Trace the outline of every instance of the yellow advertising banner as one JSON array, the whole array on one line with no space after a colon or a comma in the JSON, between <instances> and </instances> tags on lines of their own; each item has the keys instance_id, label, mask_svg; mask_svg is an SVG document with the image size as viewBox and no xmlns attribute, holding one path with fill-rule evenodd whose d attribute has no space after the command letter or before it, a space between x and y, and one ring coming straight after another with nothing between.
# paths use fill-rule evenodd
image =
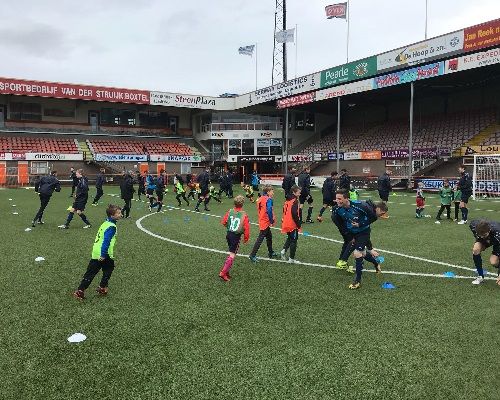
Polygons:
<instances>
[{"instance_id":1,"label":"yellow advertising banner","mask_svg":"<svg viewBox=\"0 0 500 400\"><path fill-rule=\"evenodd\" d=\"M460 152L461 156L472 156L476 154L480 155L480 154L484 155L493 154L500 154L500 145L482 145L480 146L466 146L462 147Z\"/></svg>"}]
</instances>

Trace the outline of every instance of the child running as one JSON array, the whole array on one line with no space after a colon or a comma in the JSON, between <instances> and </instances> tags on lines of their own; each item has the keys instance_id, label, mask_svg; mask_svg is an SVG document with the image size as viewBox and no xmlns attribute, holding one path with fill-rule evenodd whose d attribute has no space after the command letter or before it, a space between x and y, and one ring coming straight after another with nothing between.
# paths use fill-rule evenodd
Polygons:
<instances>
[{"instance_id":1,"label":"child running","mask_svg":"<svg viewBox=\"0 0 500 400\"><path fill-rule=\"evenodd\" d=\"M229 254L219 274L220 279L227 282L231 279L229 272L232 267L236 253L237 253L241 239L242 233L244 236L244 243L248 242L250 235L250 227L248 215L243 210L243 206L245 200L243 196L239 195L234 198L234 208L227 211L222 220L221 219L221 224L225 226L227 231L226 238L229 250Z\"/></svg>"},{"instance_id":2,"label":"child running","mask_svg":"<svg viewBox=\"0 0 500 400\"><path fill-rule=\"evenodd\" d=\"M116 241L117 231L116 222L122 218L121 208L115 205L109 205L106 210L107 218L100 227L97 233L93 246L92 253L92 257L89 263L88 267L78 288L72 295L76 298L82 301L85 297L84 292L90 285L97 273L102 269L103 273L101 281L96 291L100 295L107 295L108 291L108 283L114 269L114 248Z\"/></svg>"},{"instance_id":3,"label":"child running","mask_svg":"<svg viewBox=\"0 0 500 400\"><path fill-rule=\"evenodd\" d=\"M214 186L210 186L209 189L209 200L213 199L219 203L223 203L222 202L220 198L220 192L218 192L216 191Z\"/></svg>"},{"instance_id":4,"label":"child running","mask_svg":"<svg viewBox=\"0 0 500 400\"><path fill-rule=\"evenodd\" d=\"M422 213L424 213L425 209L425 198L423 194L423 189L424 185L421 181L420 183L419 181L416 194L416 213L415 217L418 218L423 218L426 216Z\"/></svg>"},{"instance_id":5,"label":"child running","mask_svg":"<svg viewBox=\"0 0 500 400\"><path fill-rule=\"evenodd\" d=\"M440 200L441 202L441 206L436 217L435 224L440 224L442 212L446 209L447 217L448 220L451 220L451 203L453 196L453 191L449 183L449 179L444 179L443 184L439 191ZM458 215L458 210L457 213Z\"/></svg>"},{"instance_id":6,"label":"child running","mask_svg":"<svg viewBox=\"0 0 500 400\"><path fill-rule=\"evenodd\" d=\"M182 204L180 199L182 198L186 203L187 206L191 205L190 204L187 198L186 198L184 186L180 180L176 180L175 185L176 199L178 203L179 208ZM194 195L193 198L194 200Z\"/></svg>"},{"instance_id":7,"label":"child running","mask_svg":"<svg viewBox=\"0 0 500 400\"><path fill-rule=\"evenodd\" d=\"M277 257L279 255L273 251L271 227L274 225L276 219L274 214L273 205L273 197L274 193L272 185L264 185L262 196L256 201L259 223L259 235L250 254L249 259L253 262L258 262L256 255L265 237L267 246L269 258Z\"/></svg>"},{"instance_id":8,"label":"child running","mask_svg":"<svg viewBox=\"0 0 500 400\"><path fill-rule=\"evenodd\" d=\"M294 263L298 263L295 259L296 250L297 248L298 234L301 228L300 210L299 199L302 190L297 185L293 185L291 189L291 193L285 202L283 209L282 225L281 232L287 234L287 239L281 252L281 259L287 261L286 253L290 248L290 256L287 262Z\"/></svg>"},{"instance_id":9,"label":"child running","mask_svg":"<svg viewBox=\"0 0 500 400\"><path fill-rule=\"evenodd\" d=\"M76 191L73 204L68 210L69 212L65 224L58 226L61 229L69 229L69 226L74 216L75 210L85 224L84 229L90 228L91 225L84 212L88 199L88 190L89 192L88 180L81 168L76 171L76 176L78 180L76 187Z\"/></svg>"},{"instance_id":10,"label":"child running","mask_svg":"<svg viewBox=\"0 0 500 400\"><path fill-rule=\"evenodd\" d=\"M253 199L254 194L254 190L253 190L252 186L248 185L249 184L244 184L242 183L243 190L244 190L246 194L245 196L253 203L254 201L254 197Z\"/></svg>"}]
</instances>

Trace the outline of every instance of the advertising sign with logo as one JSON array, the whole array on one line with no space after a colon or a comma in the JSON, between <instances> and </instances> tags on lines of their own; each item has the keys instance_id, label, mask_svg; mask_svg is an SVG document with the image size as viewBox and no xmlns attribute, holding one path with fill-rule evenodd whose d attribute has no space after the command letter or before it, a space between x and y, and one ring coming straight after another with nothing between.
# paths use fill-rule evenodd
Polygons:
<instances>
[{"instance_id":1,"label":"advertising sign with logo","mask_svg":"<svg viewBox=\"0 0 500 400\"><path fill-rule=\"evenodd\" d=\"M39 161L67 161L65 160L72 161L83 160L83 154L71 154L49 153L25 153L26 160Z\"/></svg>"},{"instance_id":2,"label":"advertising sign with logo","mask_svg":"<svg viewBox=\"0 0 500 400\"><path fill-rule=\"evenodd\" d=\"M491 21L465 29L464 32L464 51L468 52L483 48L495 46L500 44L500 18L495 20Z\"/></svg>"},{"instance_id":3,"label":"advertising sign with logo","mask_svg":"<svg viewBox=\"0 0 500 400\"><path fill-rule=\"evenodd\" d=\"M251 155L247 156L240 156L238 157L238 161L243 162L275 162L275 156L254 156Z\"/></svg>"},{"instance_id":4,"label":"advertising sign with logo","mask_svg":"<svg viewBox=\"0 0 500 400\"><path fill-rule=\"evenodd\" d=\"M371 78L362 81L349 83L342 85L320 90L316 94L316 101L320 101L343 96L372 90L374 85L372 80L375 78Z\"/></svg>"},{"instance_id":5,"label":"advertising sign with logo","mask_svg":"<svg viewBox=\"0 0 500 400\"><path fill-rule=\"evenodd\" d=\"M464 156L472 155L479 154L477 155L484 154L482 155L495 154L500 154L500 145L482 145L480 146L466 146L461 148L461 155Z\"/></svg>"},{"instance_id":6,"label":"advertising sign with logo","mask_svg":"<svg viewBox=\"0 0 500 400\"><path fill-rule=\"evenodd\" d=\"M325 88L331 86L340 84L355 80L369 77L375 75L377 72L377 61L376 57L370 57L365 59L353 62L321 71L321 88Z\"/></svg>"},{"instance_id":7,"label":"advertising sign with logo","mask_svg":"<svg viewBox=\"0 0 500 400\"><path fill-rule=\"evenodd\" d=\"M140 162L147 161L147 156L145 155L139 155L119 154L95 154L94 157L96 162L120 162L118 161Z\"/></svg>"},{"instance_id":8,"label":"advertising sign with logo","mask_svg":"<svg viewBox=\"0 0 500 400\"><path fill-rule=\"evenodd\" d=\"M313 161L313 157L311 154L307 155L302 155L299 154L295 155L288 155L288 161L294 162L298 162Z\"/></svg>"},{"instance_id":9,"label":"advertising sign with logo","mask_svg":"<svg viewBox=\"0 0 500 400\"><path fill-rule=\"evenodd\" d=\"M373 88L376 89L392 86L433 77L439 76L444 74L444 62L441 61L433 64L429 64L391 73L381 76L373 78Z\"/></svg>"},{"instance_id":10,"label":"advertising sign with logo","mask_svg":"<svg viewBox=\"0 0 500 400\"><path fill-rule=\"evenodd\" d=\"M300 77L276 84L276 85L261 89L236 98L236 107L241 108L262 103L296 95L301 93L308 92L318 89L320 85L320 73L316 73Z\"/></svg>"},{"instance_id":11,"label":"advertising sign with logo","mask_svg":"<svg viewBox=\"0 0 500 400\"><path fill-rule=\"evenodd\" d=\"M270 143L270 139L257 139L257 147L268 147Z\"/></svg>"},{"instance_id":12,"label":"advertising sign with logo","mask_svg":"<svg viewBox=\"0 0 500 400\"><path fill-rule=\"evenodd\" d=\"M377 56L377 67L378 71L383 71L389 69L401 67L427 61L439 56L440 57L447 54L459 52L463 50L464 34L464 30L452 33L424 41L402 48L382 54Z\"/></svg>"},{"instance_id":13,"label":"advertising sign with logo","mask_svg":"<svg viewBox=\"0 0 500 400\"><path fill-rule=\"evenodd\" d=\"M45 97L88 100L125 103L142 104L150 104L150 92L141 90L125 89L81 85L23 80L16 79L0 78L0 94L6 94Z\"/></svg>"},{"instance_id":14,"label":"advertising sign with logo","mask_svg":"<svg viewBox=\"0 0 500 400\"><path fill-rule=\"evenodd\" d=\"M420 149L412 149L413 158L436 158L442 156L449 156L450 150L446 148L424 148ZM404 159L409 157L409 149L397 149L395 150L385 150L381 151L381 159Z\"/></svg>"},{"instance_id":15,"label":"advertising sign with logo","mask_svg":"<svg viewBox=\"0 0 500 400\"><path fill-rule=\"evenodd\" d=\"M234 98L220 98L205 96L179 94L164 92L150 92L150 105L157 105L174 107L185 108L201 109L224 110L230 110L234 109Z\"/></svg>"},{"instance_id":16,"label":"advertising sign with logo","mask_svg":"<svg viewBox=\"0 0 500 400\"><path fill-rule=\"evenodd\" d=\"M26 158L26 154L24 153L19 153L1 152L0 155L0 160L10 161L25 160Z\"/></svg>"},{"instance_id":17,"label":"advertising sign with logo","mask_svg":"<svg viewBox=\"0 0 500 400\"><path fill-rule=\"evenodd\" d=\"M277 101L277 108L280 109L287 108L295 106L314 102L315 98L316 92L309 92L311 93L301 94L291 97L283 99Z\"/></svg>"},{"instance_id":18,"label":"advertising sign with logo","mask_svg":"<svg viewBox=\"0 0 500 400\"><path fill-rule=\"evenodd\" d=\"M383 157L381 157L381 152L379 151L364 151L362 152L361 153L361 159L366 160L379 160Z\"/></svg>"},{"instance_id":19,"label":"advertising sign with logo","mask_svg":"<svg viewBox=\"0 0 500 400\"><path fill-rule=\"evenodd\" d=\"M328 153L327 155L327 159L331 161L332 160L337 160L337 153ZM339 152L339 160L344 160L344 154L343 152Z\"/></svg>"},{"instance_id":20,"label":"advertising sign with logo","mask_svg":"<svg viewBox=\"0 0 500 400\"><path fill-rule=\"evenodd\" d=\"M361 158L361 152L345 152L344 155L344 160L360 160Z\"/></svg>"},{"instance_id":21,"label":"advertising sign with logo","mask_svg":"<svg viewBox=\"0 0 500 400\"><path fill-rule=\"evenodd\" d=\"M491 65L500 63L500 48L496 48L489 50L485 51L468 55L445 61L445 72L446 74Z\"/></svg>"}]
</instances>

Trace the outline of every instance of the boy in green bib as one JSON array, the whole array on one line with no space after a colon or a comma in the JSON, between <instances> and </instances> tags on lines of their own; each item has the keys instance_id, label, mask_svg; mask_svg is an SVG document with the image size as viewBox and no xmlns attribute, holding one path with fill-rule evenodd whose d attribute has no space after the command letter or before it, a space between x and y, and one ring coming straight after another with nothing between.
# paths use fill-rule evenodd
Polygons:
<instances>
[{"instance_id":1,"label":"boy in green bib","mask_svg":"<svg viewBox=\"0 0 500 400\"><path fill-rule=\"evenodd\" d=\"M114 249L117 233L117 229L116 222L122 218L121 208L115 205L109 205L106 210L107 218L102 224L97 232L92 251L92 257L89 263L88 267L78 288L72 295L76 298L82 301L85 297L84 292L90 285L97 273L102 269L103 273L101 281L96 291L100 295L106 295L108 292L108 282L114 269Z\"/></svg>"}]
</instances>

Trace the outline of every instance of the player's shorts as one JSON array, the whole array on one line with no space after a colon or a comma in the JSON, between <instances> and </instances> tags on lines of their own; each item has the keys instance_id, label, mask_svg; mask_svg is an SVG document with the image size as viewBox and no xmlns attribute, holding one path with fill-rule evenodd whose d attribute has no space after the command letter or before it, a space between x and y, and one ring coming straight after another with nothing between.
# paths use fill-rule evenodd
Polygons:
<instances>
[{"instance_id":1,"label":"player's shorts","mask_svg":"<svg viewBox=\"0 0 500 400\"><path fill-rule=\"evenodd\" d=\"M305 193L301 192L299 199L300 204L304 204L307 201L308 204L312 204L313 203L313 199L310 193L303 194Z\"/></svg>"},{"instance_id":2,"label":"player's shorts","mask_svg":"<svg viewBox=\"0 0 500 400\"><path fill-rule=\"evenodd\" d=\"M424 199L419 197L419 198L416 199L416 206L419 208L425 207L425 201Z\"/></svg>"},{"instance_id":3,"label":"player's shorts","mask_svg":"<svg viewBox=\"0 0 500 400\"><path fill-rule=\"evenodd\" d=\"M382 191L380 190L378 191L380 199L383 201L387 202L389 199L389 192L387 191Z\"/></svg>"},{"instance_id":4,"label":"player's shorts","mask_svg":"<svg viewBox=\"0 0 500 400\"><path fill-rule=\"evenodd\" d=\"M363 231L358 233L354 233L354 246L355 250L357 250L361 252L365 250L371 243L370 236L370 229L367 229Z\"/></svg>"},{"instance_id":5,"label":"player's shorts","mask_svg":"<svg viewBox=\"0 0 500 400\"><path fill-rule=\"evenodd\" d=\"M323 197L323 204L328 206L333 207L334 205L334 200L331 198Z\"/></svg>"},{"instance_id":6,"label":"player's shorts","mask_svg":"<svg viewBox=\"0 0 500 400\"><path fill-rule=\"evenodd\" d=\"M154 194L155 190L153 189L147 189L146 192L147 195L150 196L154 196Z\"/></svg>"},{"instance_id":7,"label":"player's shorts","mask_svg":"<svg viewBox=\"0 0 500 400\"><path fill-rule=\"evenodd\" d=\"M156 191L156 193L158 201L162 202L164 197L164 194L163 190L159 190L161 191Z\"/></svg>"},{"instance_id":8,"label":"player's shorts","mask_svg":"<svg viewBox=\"0 0 500 400\"><path fill-rule=\"evenodd\" d=\"M462 192L461 195L461 200L460 198L461 202L462 202L467 204L471 195L470 193L466 193Z\"/></svg>"},{"instance_id":9,"label":"player's shorts","mask_svg":"<svg viewBox=\"0 0 500 400\"><path fill-rule=\"evenodd\" d=\"M479 239L475 241L479 243L484 247L485 250L493 245L485 239ZM500 257L500 245L494 244L492 250L492 255L494 255L498 257Z\"/></svg>"},{"instance_id":10,"label":"player's shorts","mask_svg":"<svg viewBox=\"0 0 500 400\"><path fill-rule=\"evenodd\" d=\"M72 205L72 208L76 210L83 211L84 211L88 200L88 195L80 197L75 198L75 199Z\"/></svg>"},{"instance_id":11,"label":"player's shorts","mask_svg":"<svg viewBox=\"0 0 500 400\"><path fill-rule=\"evenodd\" d=\"M209 193L209 189L201 189L200 195L198 196L203 197L208 197Z\"/></svg>"},{"instance_id":12,"label":"player's shorts","mask_svg":"<svg viewBox=\"0 0 500 400\"><path fill-rule=\"evenodd\" d=\"M239 246L241 238L241 234L237 234L233 232L228 232L226 236L226 238L228 245L229 252L233 253L237 253Z\"/></svg>"}]
</instances>

